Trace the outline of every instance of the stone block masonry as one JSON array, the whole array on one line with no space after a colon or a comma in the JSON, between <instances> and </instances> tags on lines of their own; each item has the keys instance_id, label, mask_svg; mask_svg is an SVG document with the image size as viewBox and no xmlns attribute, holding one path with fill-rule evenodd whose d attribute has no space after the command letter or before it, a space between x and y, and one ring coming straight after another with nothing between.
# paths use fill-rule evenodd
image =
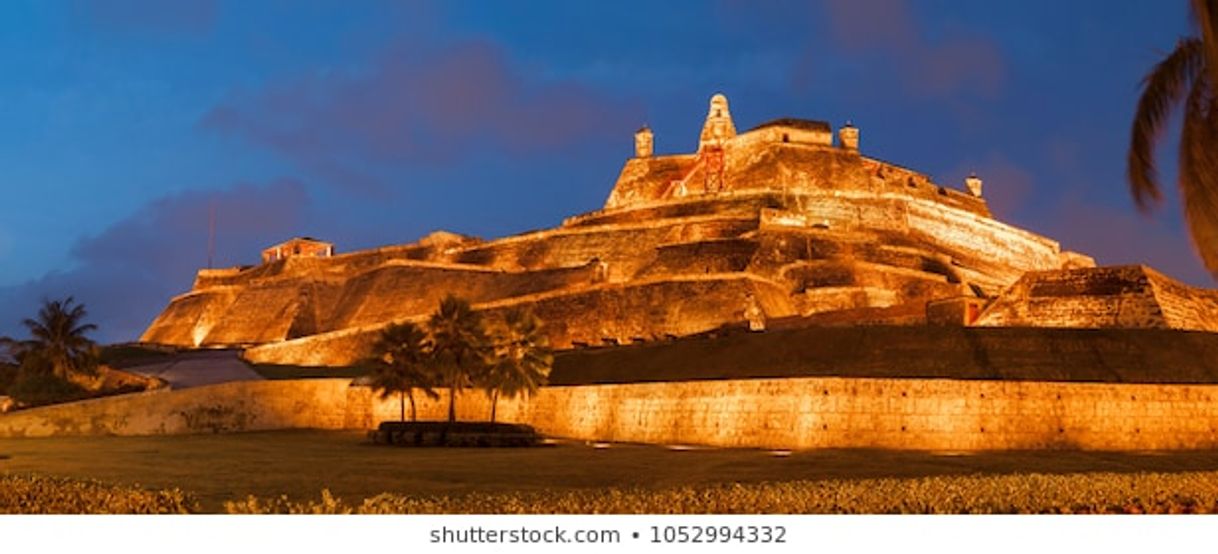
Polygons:
<instances>
[{"instance_id":1,"label":"stone block masonry","mask_svg":"<svg viewBox=\"0 0 1218 554\"><path fill-rule=\"evenodd\" d=\"M580 440L787 449L836 448L875 448L942 451L1035 449L1134 450L1207 449L1218 447L1218 385L1179 385L923 379L815 378L750 379L546 387L531 399L501 400L498 410L501 421L529 423L547 435ZM367 388L350 386L346 379L238 382L178 391L151 392L27 410L0 416L0 438L87 435L143 435L230 432L300 428L323 429L371 429L381 420L397 419L397 399L381 400ZM484 420L490 412L485 395L475 392L461 396L458 404L462 420ZM421 419L444 418L445 403L418 399Z\"/></svg>"},{"instance_id":2,"label":"stone block masonry","mask_svg":"<svg viewBox=\"0 0 1218 554\"><path fill-rule=\"evenodd\" d=\"M637 157L627 160L602 209L568 218L560 226L489 240L438 231L413 243L335 254L333 244L301 238L270 248L258 266L200 271L190 292L175 297L140 338L143 342L184 347L248 348L250 360L286 364L345 365L366 355L367 340L390 323L425 319L448 293L467 299L479 310L516 306L538 311L554 348L695 334L767 319L793 318L847 325L927 323L926 305L951 299L965 302L987 313L952 320L961 325L1036 327L1218 329L1208 323L1218 311L1218 293L1193 289L1156 274L1139 287L1110 292L1109 281L1131 273L1118 268L1094 268L1094 259L1061 250L1059 242L993 219L977 177L970 177L964 191L935 182L927 175L866 155L858 149L858 128L844 127L840 144L827 122L783 118L737 133L723 95L713 97L696 153L655 153L650 130L636 136ZM1062 294L1043 295L1045 287L1060 289Z\"/></svg>"}]
</instances>

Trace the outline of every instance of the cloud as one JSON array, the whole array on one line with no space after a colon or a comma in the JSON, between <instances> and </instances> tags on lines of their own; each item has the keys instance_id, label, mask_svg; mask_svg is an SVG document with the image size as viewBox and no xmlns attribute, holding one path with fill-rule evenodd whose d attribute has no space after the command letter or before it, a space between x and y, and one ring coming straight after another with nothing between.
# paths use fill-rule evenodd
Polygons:
<instances>
[{"instance_id":1,"label":"cloud","mask_svg":"<svg viewBox=\"0 0 1218 554\"><path fill-rule=\"evenodd\" d=\"M217 0L176 0L169 2L158 0L76 0L73 4L73 12L77 18L93 26L122 31L180 33L199 33L209 31L215 23L218 13Z\"/></svg>"},{"instance_id":2,"label":"cloud","mask_svg":"<svg viewBox=\"0 0 1218 554\"><path fill-rule=\"evenodd\" d=\"M642 107L610 98L574 81L545 81L512 68L501 49L488 42L470 41L443 48L404 40L384 50L366 71L355 73L321 72L275 81L256 91L236 91L202 118L200 126L270 148L336 186L367 191L383 191L385 184L377 175L379 170L416 166L433 167L461 163L486 150L517 155L557 152L591 138L627 133L642 120Z\"/></svg>"},{"instance_id":3,"label":"cloud","mask_svg":"<svg viewBox=\"0 0 1218 554\"><path fill-rule=\"evenodd\" d=\"M1007 77L1007 65L995 42L981 35L962 33L935 40L920 26L909 8L908 0L830 0L826 5L827 26L835 43L841 51L876 55L867 62L872 67L883 64L895 73L906 92L922 97L936 98L953 96L962 92L992 98L1000 94ZM797 72L796 81L807 79ZM810 68L804 67L800 72L807 72Z\"/></svg>"},{"instance_id":4,"label":"cloud","mask_svg":"<svg viewBox=\"0 0 1218 554\"><path fill-rule=\"evenodd\" d=\"M22 334L18 321L36 312L39 301L72 295L88 307L91 320L101 327L96 337L106 342L135 340L172 296L188 290L196 270L207 263L209 213L214 205L216 217L216 267L256 262L261 247L300 232L312 201L303 186L295 181L281 180L264 185L240 184L222 191L195 190L169 195L155 200L96 235L80 239L71 250L76 268L52 273L19 285L0 288L0 334Z\"/></svg>"}]
</instances>

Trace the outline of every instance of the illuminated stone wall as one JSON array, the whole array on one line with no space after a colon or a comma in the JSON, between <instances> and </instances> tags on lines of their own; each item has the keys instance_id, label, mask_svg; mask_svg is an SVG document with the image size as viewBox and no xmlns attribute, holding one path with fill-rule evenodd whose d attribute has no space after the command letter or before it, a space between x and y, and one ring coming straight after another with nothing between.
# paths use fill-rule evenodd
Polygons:
<instances>
[{"instance_id":1,"label":"illuminated stone wall","mask_svg":"<svg viewBox=\"0 0 1218 554\"><path fill-rule=\"evenodd\" d=\"M585 440L771 448L882 448L927 450L1064 449L1124 450L1218 448L1218 386L980 381L912 379L796 378L680 382L544 388L534 399L500 401L500 420L529 423L551 436ZM0 437L31 437L61 435L133 435L225 432L292 428L371 429L378 421L398 418L398 401L378 399L368 388L350 388L346 379L321 380L241 382L169 392L152 392L35 409L0 416ZM460 417L465 420L486 419L490 408L482 393L467 393L459 398ZM444 403L418 399L422 418L444 418Z\"/></svg>"},{"instance_id":2,"label":"illuminated stone wall","mask_svg":"<svg viewBox=\"0 0 1218 554\"><path fill-rule=\"evenodd\" d=\"M587 344L624 344L693 334L717 328L726 321L744 321L748 297L756 298L767 314L776 317L791 315L794 311L785 290L765 281L738 274L719 274L715 273L677 279L666 278L623 285L609 283L572 292L545 293L474 305L489 318L499 317L504 310L523 305L529 306L546 323L552 346L568 348L575 342ZM373 325L267 344L245 350L244 356L249 362L288 365L349 365L365 358L381 327Z\"/></svg>"},{"instance_id":3,"label":"illuminated stone wall","mask_svg":"<svg viewBox=\"0 0 1218 554\"><path fill-rule=\"evenodd\" d=\"M1030 273L1024 276L982 313L976 324L982 326L1009 327L1138 328L1166 328L1218 332L1218 291L1202 289L1186 285L1144 266L1120 266Z\"/></svg>"},{"instance_id":4,"label":"illuminated stone wall","mask_svg":"<svg viewBox=\"0 0 1218 554\"><path fill-rule=\"evenodd\" d=\"M165 389L24 410L0 416L0 437L27 437L93 435L141 435L207 433L296 428L338 429L359 426L345 421L353 396L366 395L368 390L348 388L349 380L242 381L171 391Z\"/></svg>"},{"instance_id":5,"label":"illuminated stone wall","mask_svg":"<svg viewBox=\"0 0 1218 554\"><path fill-rule=\"evenodd\" d=\"M962 297L990 306L977 324L995 326L1159 327L1218 331L1218 293L1203 294L1163 278L1151 293L1099 298L1086 283L1103 281L1103 271L1087 273L1091 258L1061 251L1059 242L994 220L984 197L934 182L929 176L833 144L828 123L784 118L737 134L724 98L712 102L698 153L636 157L626 162L602 209L566 219L560 226L487 241L444 232L434 233L416 242L325 257L290 257L246 268L200 271L190 292L174 298L140 338L145 342L191 347L249 347L252 361L339 366L363 357L373 335L389 323L425 319L448 293L463 297L480 309L531 306L545 322L551 343L557 347L690 334L745 322L742 306L750 296L761 298L764 318L796 317L808 322L925 324L927 303ZM1013 284L1033 272L1041 281L1074 279L1080 283L1050 302ZM725 291L708 288L710 282L723 284Z\"/></svg>"}]
</instances>

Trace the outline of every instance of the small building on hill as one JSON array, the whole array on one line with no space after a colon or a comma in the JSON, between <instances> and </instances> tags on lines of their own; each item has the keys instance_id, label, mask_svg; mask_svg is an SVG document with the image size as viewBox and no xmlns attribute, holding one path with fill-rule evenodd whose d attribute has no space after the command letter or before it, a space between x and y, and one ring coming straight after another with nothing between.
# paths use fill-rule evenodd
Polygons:
<instances>
[{"instance_id":1,"label":"small building on hill","mask_svg":"<svg viewBox=\"0 0 1218 554\"><path fill-rule=\"evenodd\" d=\"M286 241L267 248L262 251L262 263L268 263L290 257L330 257L334 255L334 244L309 237L295 237Z\"/></svg>"}]
</instances>

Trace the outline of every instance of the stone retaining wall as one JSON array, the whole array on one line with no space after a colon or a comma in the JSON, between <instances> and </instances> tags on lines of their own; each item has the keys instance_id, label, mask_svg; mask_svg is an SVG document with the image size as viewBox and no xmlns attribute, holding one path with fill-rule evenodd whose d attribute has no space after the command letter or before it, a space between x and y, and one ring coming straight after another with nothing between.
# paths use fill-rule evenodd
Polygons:
<instances>
[{"instance_id":1,"label":"stone retaining wall","mask_svg":"<svg viewBox=\"0 0 1218 554\"><path fill-rule=\"evenodd\" d=\"M984 381L917 379L787 378L547 387L530 400L501 400L498 410L500 421L529 423L550 436L588 440L794 449L815 448L882 448L928 450L1070 449L1116 450L1205 449L1218 447L1218 385L1176 385ZM0 416L0 437L33 437L63 435L136 435L229 432L293 428L369 429L382 420L398 418L397 399L383 400L344 379L313 380L237 382L178 391L150 392L22 411ZM490 406L482 393L467 393L459 398L460 417L465 420L486 419ZM444 418L445 403L418 399L421 419Z\"/></svg>"}]
</instances>

